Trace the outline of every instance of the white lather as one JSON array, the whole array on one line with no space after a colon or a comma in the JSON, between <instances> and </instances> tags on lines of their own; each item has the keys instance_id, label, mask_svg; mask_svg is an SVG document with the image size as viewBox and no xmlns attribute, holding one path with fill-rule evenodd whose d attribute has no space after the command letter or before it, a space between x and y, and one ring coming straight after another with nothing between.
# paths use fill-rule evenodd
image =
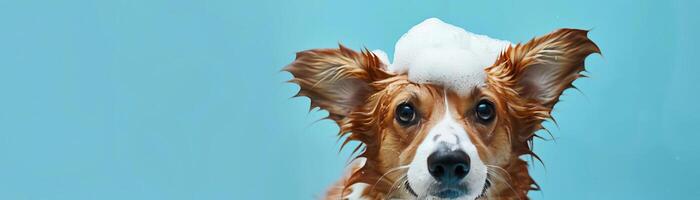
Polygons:
<instances>
[{"instance_id":1,"label":"white lather","mask_svg":"<svg viewBox=\"0 0 700 200\"><path fill-rule=\"evenodd\" d=\"M495 39L482 35L474 34L463 29L446 23L436 18L430 18L413 27L399 39L395 47L394 62L390 63L387 54L380 50L373 51L387 65L390 72L401 74L408 74L410 80L417 83L430 83L444 86L454 91L463 91L480 84L485 80L484 68L493 64L500 53L507 47L511 45L509 41Z\"/></svg>"}]
</instances>

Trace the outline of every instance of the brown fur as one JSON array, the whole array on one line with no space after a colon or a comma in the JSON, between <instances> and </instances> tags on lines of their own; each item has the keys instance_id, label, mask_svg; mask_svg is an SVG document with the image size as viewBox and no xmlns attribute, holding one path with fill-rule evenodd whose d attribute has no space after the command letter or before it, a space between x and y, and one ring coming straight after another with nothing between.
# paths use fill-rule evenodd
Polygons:
<instances>
[{"instance_id":1,"label":"brown fur","mask_svg":"<svg viewBox=\"0 0 700 200\"><path fill-rule=\"evenodd\" d=\"M491 199L527 199L527 191L539 189L528 173L527 163L519 158L522 154L537 157L531 150L531 143L536 131L542 129L541 122L551 118L550 114L561 93L571 85L584 69L584 58L592 53L599 53L599 48L586 37L587 30L561 29L547 35L507 49L502 53L493 65L485 69L487 77L485 86L476 88L467 96L460 96L453 92L445 93L440 85L416 84L408 80L406 75L386 72L385 67L374 54L367 51L356 52L341 45L338 49L316 49L298 53L295 61L284 69L295 77L290 81L301 86L297 96L308 96L311 100L311 108L318 107L329 111L329 119L334 120L340 127L339 137L344 137L343 147L350 141L358 141L362 144L354 150L362 150L359 156L367 159L363 166L352 165L348 175L327 191L326 199L340 199L351 192L349 186L355 183L365 183L371 185L364 191L364 197L372 199L384 199L390 197L408 197L402 183L406 170L399 168L410 163L417 148L435 121L445 114L441 108L446 94L453 116L458 116L478 150L479 156L489 167L491 186L482 198ZM393 115L395 106L405 101L415 102L422 119L418 125L407 128L397 125ZM475 123L470 112L473 105L483 98L490 99L496 106L497 116L495 122L487 125Z\"/></svg>"}]
</instances>

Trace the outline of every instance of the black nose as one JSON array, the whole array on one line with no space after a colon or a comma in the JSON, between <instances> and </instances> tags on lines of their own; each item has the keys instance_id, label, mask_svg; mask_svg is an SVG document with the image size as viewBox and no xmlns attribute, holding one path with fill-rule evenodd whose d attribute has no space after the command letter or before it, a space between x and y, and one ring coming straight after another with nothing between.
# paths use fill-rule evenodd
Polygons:
<instances>
[{"instance_id":1,"label":"black nose","mask_svg":"<svg viewBox=\"0 0 700 200\"><path fill-rule=\"evenodd\" d=\"M451 150L444 148L442 148L431 154L428 158L428 168L429 172L438 182L452 184L456 184L463 178L467 175L470 169L470 158L464 151L460 150Z\"/></svg>"}]
</instances>

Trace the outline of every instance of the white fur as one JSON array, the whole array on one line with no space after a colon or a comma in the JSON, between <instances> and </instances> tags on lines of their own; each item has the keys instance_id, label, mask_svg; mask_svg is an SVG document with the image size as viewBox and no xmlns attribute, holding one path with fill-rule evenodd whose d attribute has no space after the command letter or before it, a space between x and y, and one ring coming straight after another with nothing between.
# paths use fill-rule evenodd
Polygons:
<instances>
[{"instance_id":1,"label":"white fur","mask_svg":"<svg viewBox=\"0 0 700 200\"><path fill-rule=\"evenodd\" d=\"M344 195L344 199L353 200L365 200L369 198L363 196L364 191L369 185L370 184L362 183L356 183L352 185L351 184L350 189L353 191L345 196Z\"/></svg>"},{"instance_id":2,"label":"white fur","mask_svg":"<svg viewBox=\"0 0 700 200\"><path fill-rule=\"evenodd\" d=\"M445 115L443 119L432 128L419 146L408 170L408 180L410 185L419 197L433 198L426 192L430 185L437 182L430 174L428 170L427 159L429 155L436 151L438 144L446 143L456 150L461 149L469 155L471 163L469 172L466 177L462 179L462 183L467 185L468 192L458 199L464 199L473 200L481 194L486 180L487 172L486 166L480 158L475 147L464 128L460 123L456 121L450 113L447 98L445 98Z\"/></svg>"},{"instance_id":3,"label":"white fur","mask_svg":"<svg viewBox=\"0 0 700 200\"><path fill-rule=\"evenodd\" d=\"M351 184L350 188L352 191L351 193L347 194L343 197L343 199L354 200L364 200L368 198L362 196L362 193L363 195L365 189L369 186L367 183L356 183L352 185ZM361 168L366 164L367 160L365 157L358 157L353 160L348 166L348 172L351 174L355 173L356 171L357 170Z\"/></svg>"},{"instance_id":4,"label":"white fur","mask_svg":"<svg viewBox=\"0 0 700 200\"><path fill-rule=\"evenodd\" d=\"M415 26L402 36L396 44L393 63L389 63L386 54L382 51L373 50L388 67L388 71L399 74L408 74L410 80L417 83L428 83L442 85L463 95L471 87L481 84L485 79L484 68L493 64L501 51L510 46L510 42L468 32L461 28L446 23L436 18L430 18Z\"/></svg>"}]
</instances>

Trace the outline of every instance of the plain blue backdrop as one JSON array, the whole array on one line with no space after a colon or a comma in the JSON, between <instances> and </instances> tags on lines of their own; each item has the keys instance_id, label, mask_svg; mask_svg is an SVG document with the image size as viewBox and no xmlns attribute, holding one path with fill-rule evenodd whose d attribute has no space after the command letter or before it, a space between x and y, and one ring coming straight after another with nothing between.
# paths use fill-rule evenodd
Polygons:
<instances>
[{"instance_id":1,"label":"plain blue backdrop","mask_svg":"<svg viewBox=\"0 0 700 200\"><path fill-rule=\"evenodd\" d=\"M569 89L553 113L559 124L546 123L557 141L536 141L535 148L546 166L536 163L530 169L544 191L529 193L533 199L693 199L700 195L700 153L699 60L700 6L697 1L579 1L567 3L550 1L398 1L359 1L347 2L309 1L169 1L161 0L65 1L3 0L0 4L0 199L66 199L313 199L322 194L328 185L339 177L352 147L339 153L335 125L329 120L315 121L327 115L325 111L308 113L309 100L305 98L290 98L299 87L284 82L292 76L279 70L294 59L295 52L311 48L334 47L340 42L352 48L382 49L392 55L395 41L411 27L429 17L436 17L471 31L520 43L562 27L591 29L589 36L602 48L603 56L593 55L587 59L589 78L574 82L581 92Z\"/></svg>"}]
</instances>

